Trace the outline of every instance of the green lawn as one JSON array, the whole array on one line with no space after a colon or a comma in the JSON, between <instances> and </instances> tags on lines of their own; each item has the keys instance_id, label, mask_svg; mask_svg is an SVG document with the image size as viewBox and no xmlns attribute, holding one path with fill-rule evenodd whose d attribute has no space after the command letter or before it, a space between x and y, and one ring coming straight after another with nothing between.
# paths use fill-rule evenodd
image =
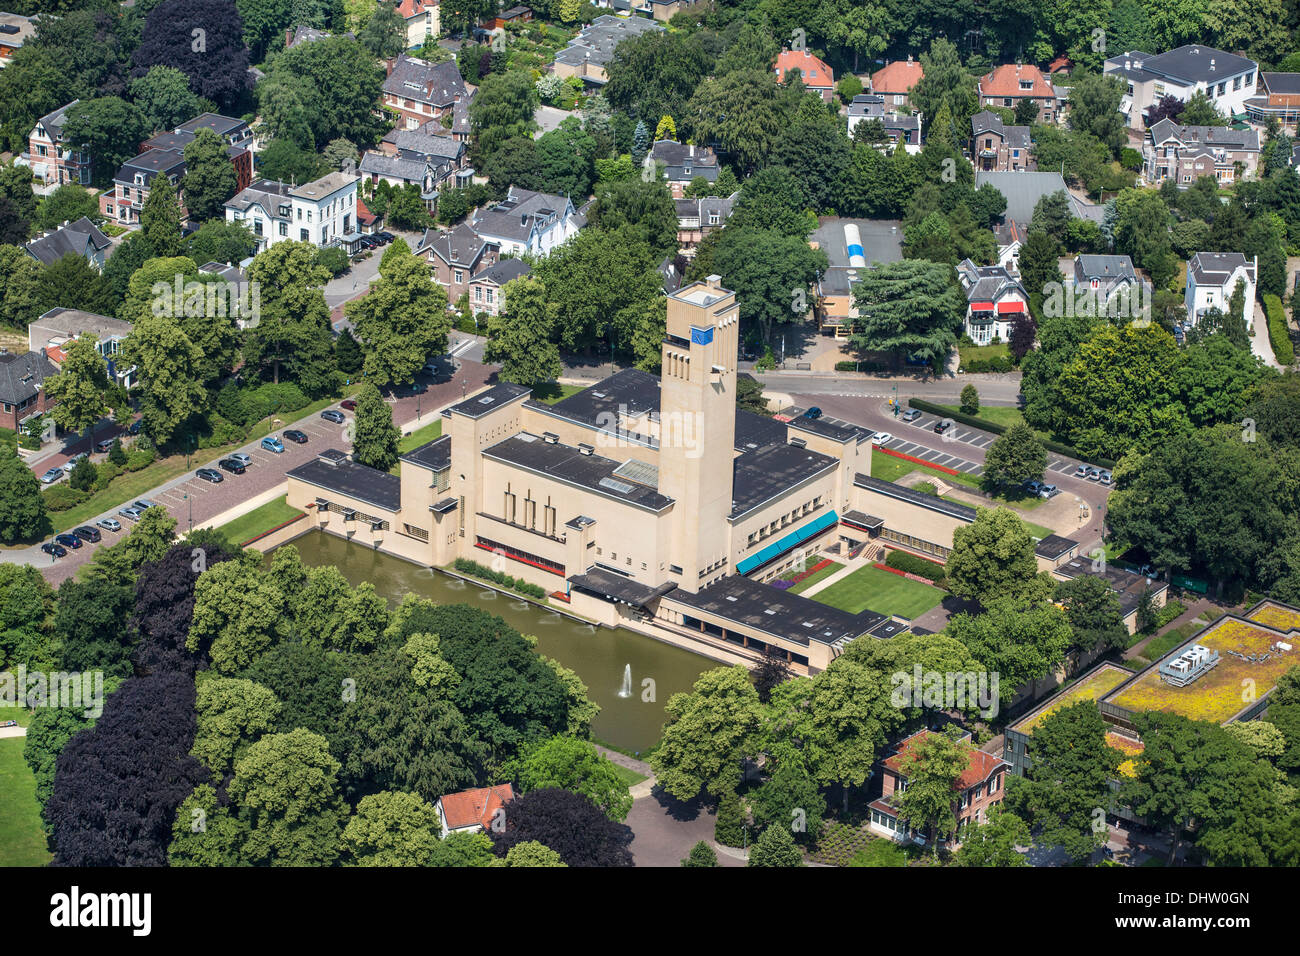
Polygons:
<instances>
[{"instance_id":1,"label":"green lawn","mask_svg":"<svg viewBox=\"0 0 1300 956\"><path fill-rule=\"evenodd\" d=\"M239 545L262 533L267 531L294 517L303 514L299 510L288 505L285 498L277 498L216 529L220 533L232 544Z\"/></svg>"},{"instance_id":2,"label":"green lawn","mask_svg":"<svg viewBox=\"0 0 1300 956\"><path fill-rule=\"evenodd\" d=\"M564 399L583 390L587 386L565 385L554 383L547 383L534 388L531 397L535 400L551 405L555 404Z\"/></svg>"},{"instance_id":3,"label":"green lawn","mask_svg":"<svg viewBox=\"0 0 1300 956\"><path fill-rule=\"evenodd\" d=\"M49 862L51 855L46 848L46 841L34 792L35 783L33 775L22 756L25 738L0 738L0 867L43 866ZM0 718L7 720L15 718L10 708L2 708Z\"/></svg>"},{"instance_id":4,"label":"green lawn","mask_svg":"<svg viewBox=\"0 0 1300 956\"><path fill-rule=\"evenodd\" d=\"M439 419L414 431L400 439L398 447L399 454L405 454L430 442L440 437L442 424Z\"/></svg>"},{"instance_id":5,"label":"green lawn","mask_svg":"<svg viewBox=\"0 0 1300 956\"><path fill-rule=\"evenodd\" d=\"M913 581L887 571L868 566L860 569L809 598L852 613L869 610L879 613L913 619L939 604L945 592L933 586Z\"/></svg>"},{"instance_id":6,"label":"green lawn","mask_svg":"<svg viewBox=\"0 0 1300 956\"><path fill-rule=\"evenodd\" d=\"M647 777L630 768L624 767L618 764L613 764L615 770L617 774L629 788L647 779Z\"/></svg>"},{"instance_id":7,"label":"green lawn","mask_svg":"<svg viewBox=\"0 0 1300 956\"><path fill-rule=\"evenodd\" d=\"M977 417L1008 428L1024 422L1023 414L1019 408L1011 406L981 406L977 413ZM941 407L952 413L960 412L960 405L942 405Z\"/></svg>"},{"instance_id":8,"label":"green lawn","mask_svg":"<svg viewBox=\"0 0 1300 956\"><path fill-rule=\"evenodd\" d=\"M979 477L963 473L952 475L935 468L883 453L877 449L873 450L871 472L872 477L897 483L905 476L918 471L941 480L950 485L961 485L978 490L984 490ZM1013 498L1003 495L993 494L993 503L1013 505L1023 510L1031 510L1040 506L1044 499L1025 496Z\"/></svg>"},{"instance_id":9,"label":"green lawn","mask_svg":"<svg viewBox=\"0 0 1300 956\"><path fill-rule=\"evenodd\" d=\"M787 590L787 593L799 594L824 579L838 572L843 568L842 564L835 562L831 562L828 566L813 574L798 583Z\"/></svg>"}]
</instances>

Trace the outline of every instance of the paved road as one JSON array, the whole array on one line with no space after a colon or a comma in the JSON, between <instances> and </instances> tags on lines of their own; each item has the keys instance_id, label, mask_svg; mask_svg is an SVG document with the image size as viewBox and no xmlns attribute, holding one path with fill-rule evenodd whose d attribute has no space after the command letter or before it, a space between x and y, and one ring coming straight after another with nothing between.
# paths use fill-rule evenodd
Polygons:
<instances>
[{"instance_id":1,"label":"paved road","mask_svg":"<svg viewBox=\"0 0 1300 956\"><path fill-rule=\"evenodd\" d=\"M241 451L251 456L252 464L244 475L223 474L223 482L214 485L195 477L193 470L138 496L156 501L178 520L178 530L184 532L272 489L284 481L285 472L308 461L327 448L351 449L344 437L344 425L333 424L314 415L296 423L286 420L285 427L296 427L309 435L308 442L301 445L286 441L284 453L273 453L260 448L260 439L223 454ZM495 369L462 358L460 368L450 380L435 384L424 378L417 382L420 391L405 390L393 403L393 421L400 426L412 421L420 414L428 422L430 412L488 384ZM39 550L39 544L25 549L0 552L0 562L30 564L40 569L50 583L57 586L91 558L96 548L110 545L129 532L131 522L121 517L123 528L121 533L104 532L100 544L85 544L61 559L54 559ZM117 517L117 509L130 502L123 502L85 522L92 525L101 517Z\"/></svg>"},{"instance_id":2,"label":"paved road","mask_svg":"<svg viewBox=\"0 0 1300 956\"><path fill-rule=\"evenodd\" d=\"M1016 405L1021 391L1019 373L970 375L966 374L935 379L932 375L883 377L835 374L818 374L794 371L756 372L746 368L743 362L741 368L762 382L767 392L791 395L854 398L891 398L896 394L905 407L907 397L955 403L966 385L974 383L984 403L992 405Z\"/></svg>"}]
</instances>

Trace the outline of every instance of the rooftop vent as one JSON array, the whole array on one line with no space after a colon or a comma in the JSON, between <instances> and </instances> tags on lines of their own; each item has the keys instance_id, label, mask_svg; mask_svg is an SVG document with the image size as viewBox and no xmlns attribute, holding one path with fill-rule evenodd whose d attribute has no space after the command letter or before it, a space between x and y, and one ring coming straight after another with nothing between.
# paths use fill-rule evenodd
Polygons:
<instances>
[{"instance_id":1,"label":"rooftop vent","mask_svg":"<svg viewBox=\"0 0 1300 956\"><path fill-rule=\"evenodd\" d=\"M559 436L552 432L544 432L542 437L546 443L555 444L559 442Z\"/></svg>"},{"instance_id":2,"label":"rooftop vent","mask_svg":"<svg viewBox=\"0 0 1300 956\"><path fill-rule=\"evenodd\" d=\"M594 447L586 443L578 444L578 450L580 454L588 456L592 455L594 451Z\"/></svg>"}]
</instances>

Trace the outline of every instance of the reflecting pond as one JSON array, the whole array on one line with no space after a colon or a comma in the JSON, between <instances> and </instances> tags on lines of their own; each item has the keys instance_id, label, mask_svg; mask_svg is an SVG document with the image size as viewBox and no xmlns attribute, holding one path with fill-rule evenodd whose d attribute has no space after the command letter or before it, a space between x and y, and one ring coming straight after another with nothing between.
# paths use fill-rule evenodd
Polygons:
<instances>
[{"instance_id":1,"label":"reflecting pond","mask_svg":"<svg viewBox=\"0 0 1300 956\"><path fill-rule=\"evenodd\" d=\"M538 638L538 651L575 671L588 686L588 696L602 708L592 727L594 736L623 750L643 751L659 739L664 719L664 706L673 692L688 691L700 673L720 665L710 659L625 629L599 628L572 620L485 588L481 588L320 531L313 531L291 542L299 551L304 563L315 566L336 565L353 586L367 580L394 605L408 592L441 604L465 603L500 616L519 631Z\"/></svg>"}]
</instances>

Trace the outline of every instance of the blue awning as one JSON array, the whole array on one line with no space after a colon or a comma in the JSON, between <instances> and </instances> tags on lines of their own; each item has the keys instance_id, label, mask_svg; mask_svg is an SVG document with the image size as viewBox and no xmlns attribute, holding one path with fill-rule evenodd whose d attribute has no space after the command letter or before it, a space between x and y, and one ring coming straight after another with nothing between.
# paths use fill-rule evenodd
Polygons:
<instances>
[{"instance_id":1,"label":"blue awning","mask_svg":"<svg viewBox=\"0 0 1300 956\"><path fill-rule=\"evenodd\" d=\"M798 529L784 536L738 564L736 568L738 573L745 574L765 564L838 522L837 512L831 510Z\"/></svg>"}]
</instances>

